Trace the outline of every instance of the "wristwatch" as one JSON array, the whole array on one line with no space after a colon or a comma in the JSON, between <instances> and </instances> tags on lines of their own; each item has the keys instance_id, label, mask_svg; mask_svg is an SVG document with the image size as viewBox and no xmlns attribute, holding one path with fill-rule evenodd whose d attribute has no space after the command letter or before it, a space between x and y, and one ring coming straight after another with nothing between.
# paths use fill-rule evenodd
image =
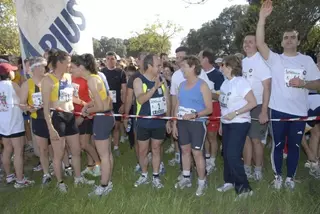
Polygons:
<instances>
[{"instance_id":1,"label":"wristwatch","mask_svg":"<svg viewBox=\"0 0 320 214\"><path fill-rule=\"evenodd\" d=\"M235 111L237 117L239 114L239 112L237 111Z\"/></svg>"}]
</instances>

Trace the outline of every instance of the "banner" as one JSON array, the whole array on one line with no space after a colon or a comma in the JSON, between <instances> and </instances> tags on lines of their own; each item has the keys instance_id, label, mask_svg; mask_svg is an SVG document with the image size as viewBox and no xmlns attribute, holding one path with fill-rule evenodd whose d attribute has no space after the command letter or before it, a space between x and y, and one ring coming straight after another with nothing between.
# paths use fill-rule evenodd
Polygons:
<instances>
[{"instance_id":1,"label":"banner","mask_svg":"<svg viewBox=\"0 0 320 214\"><path fill-rule=\"evenodd\" d=\"M71 0L15 0L18 25L19 26L21 51L23 59L33 56L41 56L49 49L53 48L65 51L71 54L76 53L80 54L87 53L93 53L92 35L88 29L84 7L81 7L81 1Z\"/></svg>"}]
</instances>

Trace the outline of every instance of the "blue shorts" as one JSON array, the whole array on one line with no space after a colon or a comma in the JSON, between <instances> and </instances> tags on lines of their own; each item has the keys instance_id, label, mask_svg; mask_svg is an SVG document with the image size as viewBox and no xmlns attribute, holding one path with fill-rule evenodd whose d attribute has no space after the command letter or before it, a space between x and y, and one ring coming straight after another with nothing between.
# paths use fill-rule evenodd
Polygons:
<instances>
[{"instance_id":1,"label":"blue shorts","mask_svg":"<svg viewBox=\"0 0 320 214\"><path fill-rule=\"evenodd\" d=\"M25 121L30 120L30 115L23 113L24 122Z\"/></svg>"}]
</instances>

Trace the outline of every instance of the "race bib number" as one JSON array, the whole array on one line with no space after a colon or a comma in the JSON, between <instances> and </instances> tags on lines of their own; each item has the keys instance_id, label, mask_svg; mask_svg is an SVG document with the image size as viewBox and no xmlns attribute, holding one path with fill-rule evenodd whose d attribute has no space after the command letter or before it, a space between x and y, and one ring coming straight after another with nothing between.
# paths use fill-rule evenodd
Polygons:
<instances>
[{"instance_id":1,"label":"race bib number","mask_svg":"<svg viewBox=\"0 0 320 214\"><path fill-rule=\"evenodd\" d=\"M36 92L38 93L33 93L32 96L33 105L36 107L41 107L43 105L41 92Z\"/></svg>"},{"instance_id":2,"label":"race bib number","mask_svg":"<svg viewBox=\"0 0 320 214\"><path fill-rule=\"evenodd\" d=\"M73 96L78 97L79 97L79 91L80 85L75 83L72 83L72 86L74 90L73 95Z\"/></svg>"},{"instance_id":3,"label":"race bib number","mask_svg":"<svg viewBox=\"0 0 320 214\"><path fill-rule=\"evenodd\" d=\"M160 97L156 98L152 98L149 100L151 113L151 116L157 115L161 115L166 113L167 112L167 108L166 101L165 97Z\"/></svg>"},{"instance_id":4,"label":"race bib number","mask_svg":"<svg viewBox=\"0 0 320 214\"><path fill-rule=\"evenodd\" d=\"M117 94L115 90L110 90L112 97L112 99L113 103L117 103Z\"/></svg>"},{"instance_id":5,"label":"race bib number","mask_svg":"<svg viewBox=\"0 0 320 214\"><path fill-rule=\"evenodd\" d=\"M305 80L306 76L306 70L302 69L296 69L286 68L285 71L285 82L287 87L291 87L289 85L289 81L294 78L298 78L302 80Z\"/></svg>"},{"instance_id":6,"label":"race bib number","mask_svg":"<svg viewBox=\"0 0 320 214\"><path fill-rule=\"evenodd\" d=\"M7 97L5 93L6 92L2 92L1 94L0 92L0 112L7 112L9 109L7 101Z\"/></svg>"},{"instance_id":7,"label":"race bib number","mask_svg":"<svg viewBox=\"0 0 320 214\"><path fill-rule=\"evenodd\" d=\"M221 107L226 108L228 107L229 96L225 94L221 94L220 93L219 100Z\"/></svg>"},{"instance_id":8,"label":"race bib number","mask_svg":"<svg viewBox=\"0 0 320 214\"><path fill-rule=\"evenodd\" d=\"M73 88L67 88L60 90L60 94L59 101L63 102L67 102L71 101L73 96L74 90Z\"/></svg>"},{"instance_id":9,"label":"race bib number","mask_svg":"<svg viewBox=\"0 0 320 214\"><path fill-rule=\"evenodd\" d=\"M182 117L187 114L191 114L196 112L196 110L191 108L187 108L180 106L179 105L177 117Z\"/></svg>"}]
</instances>

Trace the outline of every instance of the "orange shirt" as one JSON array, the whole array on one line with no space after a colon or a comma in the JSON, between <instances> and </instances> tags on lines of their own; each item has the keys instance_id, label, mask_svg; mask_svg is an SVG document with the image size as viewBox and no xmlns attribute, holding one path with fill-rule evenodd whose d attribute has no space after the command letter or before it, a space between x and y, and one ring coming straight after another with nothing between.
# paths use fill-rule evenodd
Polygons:
<instances>
[{"instance_id":1,"label":"orange shirt","mask_svg":"<svg viewBox=\"0 0 320 214\"><path fill-rule=\"evenodd\" d=\"M78 97L78 98L87 103L89 103L91 100L89 92L89 88L88 87L87 82L84 78L80 77L75 77L77 78L72 78L72 84L74 88L74 96ZM76 104L74 102L74 108L75 112L81 112L81 111L83 107L82 105Z\"/></svg>"}]
</instances>

